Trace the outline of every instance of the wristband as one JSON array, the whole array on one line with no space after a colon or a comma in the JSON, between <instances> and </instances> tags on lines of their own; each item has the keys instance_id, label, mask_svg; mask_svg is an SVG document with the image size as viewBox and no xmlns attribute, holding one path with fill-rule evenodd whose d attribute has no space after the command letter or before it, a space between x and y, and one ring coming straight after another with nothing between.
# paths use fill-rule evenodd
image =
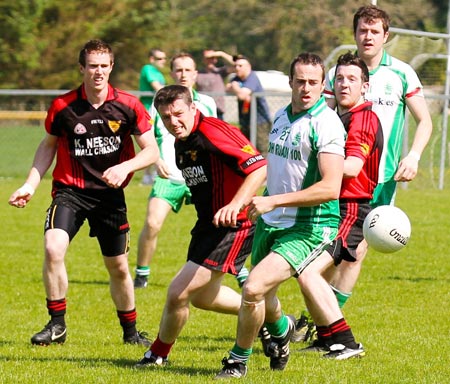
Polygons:
<instances>
[{"instance_id":1,"label":"wristband","mask_svg":"<svg viewBox=\"0 0 450 384\"><path fill-rule=\"evenodd\" d=\"M420 155L418 152L411 150L408 154L408 156L412 157L418 161L420 161L421 156Z\"/></svg>"},{"instance_id":2,"label":"wristband","mask_svg":"<svg viewBox=\"0 0 450 384\"><path fill-rule=\"evenodd\" d=\"M29 183L25 183L22 187L20 187L18 191L19 195L23 196L28 194L28 195L32 196L35 192L35 189Z\"/></svg>"}]
</instances>

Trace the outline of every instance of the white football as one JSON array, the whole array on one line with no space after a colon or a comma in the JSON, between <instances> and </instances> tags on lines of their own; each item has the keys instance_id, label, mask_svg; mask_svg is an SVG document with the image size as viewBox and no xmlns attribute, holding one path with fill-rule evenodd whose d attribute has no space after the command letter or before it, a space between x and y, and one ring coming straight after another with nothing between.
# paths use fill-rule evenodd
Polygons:
<instances>
[{"instance_id":1,"label":"white football","mask_svg":"<svg viewBox=\"0 0 450 384\"><path fill-rule=\"evenodd\" d=\"M409 240L411 233L411 225L408 216L398 207L387 205L383 205L372 210L367 216L363 224L363 235L369 245L376 251L384 253L393 253L403 248Z\"/></svg>"}]
</instances>

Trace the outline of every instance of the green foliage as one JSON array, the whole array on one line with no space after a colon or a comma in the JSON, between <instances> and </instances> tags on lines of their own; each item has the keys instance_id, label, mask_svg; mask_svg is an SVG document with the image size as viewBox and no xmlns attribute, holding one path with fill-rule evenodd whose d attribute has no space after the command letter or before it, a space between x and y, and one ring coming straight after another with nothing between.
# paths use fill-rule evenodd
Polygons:
<instances>
[{"instance_id":1,"label":"green foliage","mask_svg":"<svg viewBox=\"0 0 450 384\"><path fill-rule=\"evenodd\" d=\"M352 43L352 14L362 4L353 0L334 1L330 0L318 0L313 2L304 0L236 0L232 1L224 0L199 0L187 3L180 0L155 1L135 0L65 0L17 0L11 3L4 0L0 3L0 87L5 88L27 88L66 89L75 87L80 81L77 65L78 52L86 41L93 38L101 38L113 44L116 55L116 68L112 75L112 82L125 89L136 89L140 68L146 62L148 50L153 47L160 47L170 55L182 50L191 52L198 57L201 51L206 48L220 49L232 53L243 53L249 56L257 70L276 69L286 72L292 57L305 50L316 52L324 58L338 45ZM401 0L394 2L379 2L391 15L393 27L434 31L445 31L446 20L443 16L446 7L439 1L415 0Z\"/></svg>"},{"instance_id":2,"label":"green foliage","mask_svg":"<svg viewBox=\"0 0 450 384\"><path fill-rule=\"evenodd\" d=\"M50 201L50 180L45 180L26 209L16 209L5 205L9 195L24 179L0 180L0 199L4 204L0 217L5 229L0 254L0 302L2 306L2 331L0 335L0 382L5 384L26 383L64 383L68 384L91 383L208 383L221 368L220 360L233 345L237 318L194 309L170 356L171 365L162 369L136 370L132 367L142 356L146 349L122 344L120 327L108 290L108 277L95 240L88 237L88 227L84 226L71 245L65 262L69 273L68 314L68 339L64 346L32 347L29 340L33 333L40 330L48 320L41 277L42 253L42 228L45 211ZM446 342L448 335L450 266L446 252L441 252L450 231L447 210L450 192L433 190L411 191L400 190L396 202L409 216L412 223L412 237L406 248L394 254L388 255L370 251L364 264L363 271L352 297L344 308L345 315L358 341L363 343L367 351L365 358L340 362L325 360L314 354L305 355L298 352L302 344L291 344L292 356L285 372L271 372L258 341L254 346L245 383L322 383L411 384L445 383L450 375L448 360L450 345ZM185 206L178 215L170 214L161 233L148 289L136 291L139 329L147 331L153 339L156 335L168 285L178 269L184 264L190 229L195 219L192 206ZM129 217L132 229L132 244L130 256L130 269L134 268L137 238L143 222L148 188L139 186L139 176L127 189ZM279 295L285 311L298 316L304 304L296 283L291 279L280 288ZM236 281L227 275L226 284L237 290Z\"/></svg>"}]
</instances>

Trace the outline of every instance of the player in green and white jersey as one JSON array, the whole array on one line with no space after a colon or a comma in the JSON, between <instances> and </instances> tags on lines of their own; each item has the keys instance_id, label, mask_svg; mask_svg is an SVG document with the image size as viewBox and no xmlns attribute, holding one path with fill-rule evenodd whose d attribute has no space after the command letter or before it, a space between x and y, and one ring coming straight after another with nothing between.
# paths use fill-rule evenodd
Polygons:
<instances>
[{"instance_id":1,"label":"player in green and white jersey","mask_svg":"<svg viewBox=\"0 0 450 384\"><path fill-rule=\"evenodd\" d=\"M387 13L374 5L360 7L353 17L354 36L357 47L357 55L361 57L368 67L370 76L368 91L365 95L365 99L373 102L373 110L378 116L381 122L384 136L384 148L379 170L379 184L375 190L372 205L376 206L394 203L397 181L411 181L416 176L421 155L430 138L432 130L432 122L423 93L423 87L414 69L409 65L389 55L383 48L384 43L388 40L390 19ZM402 160L403 133L404 129L406 106L417 123L417 128L411 148L408 154ZM329 105L334 107L334 67L328 73L324 94L329 98Z\"/></svg>"},{"instance_id":2,"label":"player in green and white jersey","mask_svg":"<svg viewBox=\"0 0 450 384\"><path fill-rule=\"evenodd\" d=\"M315 318L327 327L333 326L343 337L345 347L359 352L360 347L355 341L350 328L345 321L332 291L322 272L332 263L332 259L323 250L336 236L340 217L338 200L343 173L345 130L337 114L328 107L324 98L321 94L324 88L325 72L322 60L316 54L302 53L293 60L290 69L290 84L292 89L291 104L276 113L272 129L269 135L267 187L264 196L254 196L249 206L248 217L257 223L251 258L253 267L243 288L241 308L239 312L237 337L228 357L222 360L223 368L215 378L237 378L245 376L254 341L263 323L270 334L270 345L263 351L270 359L270 369L283 371L289 359L289 341L295 329L294 319L284 314L277 296L278 287L289 278L302 276L307 272L308 278L298 280L309 309L315 314ZM338 358L336 354L330 352L328 358Z\"/></svg>"},{"instance_id":3,"label":"player in green and white jersey","mask_svg":"<svg viewBox=\"0 0 450 384\"><path fill-rule=\"evenodd\" d=\"M341 122L337 114L327 106L325 99L321 97L308 109L293 115L292 105L277 112L269 137L269 142L267 158L269 162L266 193L270 196L294 192L305 189L317 183L322 179L322 175L318 172L319 154L323 152L338 154L342 154L342 140L343 134ZM335 226L339 223L339 209L336 200L319 202L315 205L286 206L278 207L262 215L262 220L268 225L280 228L289 228L296 225Z\"/></svg>"}]
</instances>

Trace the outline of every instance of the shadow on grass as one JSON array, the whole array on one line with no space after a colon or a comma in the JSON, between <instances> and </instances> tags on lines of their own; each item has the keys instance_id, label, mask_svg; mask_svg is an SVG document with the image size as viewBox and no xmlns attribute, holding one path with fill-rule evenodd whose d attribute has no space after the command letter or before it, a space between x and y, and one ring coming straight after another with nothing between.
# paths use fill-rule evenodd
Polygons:
<instances>
[{"instance_id":1,"label":"shadow on grass","mask_svg":"<svg viewBox=\"0 0 450 384\"><path fill-rule=\"evenodd\" d=\"M230 336L226 337L222 336L212 337L214 336L204 335L194 336L184 335L180 335L178 339L190 343L188 344L197 345L201 342L203 342L206 340L221 343L225 342L229 342L233 343L235 340L235 338Z\"/></svg>"},{"instance_id":2,"label":"shadow on grass","mask_svg":"<svg viewBox=\"0 0 450 384\"><path fill-rule=\"evenodd\" d=\"M69 278L69 284L88 285L109 285L109 281L107 280L81 280L73 279L73 280ZM161 284L149 283L147 289L152 287L157 288L167 288L167 284Z\"/></svg>"},{"instance_id":3,"label":"shadow on grass","mask_svg":"<svg viewBox=\"0 0 450 384\"><path fill-rule=\"evenodd\" d=\"M100 280L102 281L96 280L87 281L83 280L73 280L69 279L69 284L89 285L109 285L109 281L105 280Z\"/></svg>"},{"instance_id":4,"label":"shadow on grass","mask_svg":"<svg viewBox=\"0 0 450 384\"><path fill-rule=\"evenodd\" d=\"M166 371L171 374L175 375L196 376L213 376L220 370L208 369L200 367L184 366L169 362L165 367L157 366L151 366L143 368L136 368L135 365L140 360L134 359L112 359L96 357L58 357L54 356L48 357L37 357L27 355L29 356L14 357L0 356L0 362L6 363L10 362L21 363L33 362L50 363L52 364L58 362L63 364L66 363L76 365L82 368L90 367L99 368L102 366L114 366L136 372L149 372L153 371L158 372Z\"/></svg>"},{"instance_id":5,"label":"shadow on grass","mask_svg":"<svg viewBox=\"0 0 450 384\"><path fill-rule=\"evenodd\" d=\"M394 276L387 277L387 280L406 281L417 283L426 282L438 282L438 281L442 282L442 281L450 283L450 279L439 279L435 277L407 277L395 276Z\"/></svg>"}]
</instances>

